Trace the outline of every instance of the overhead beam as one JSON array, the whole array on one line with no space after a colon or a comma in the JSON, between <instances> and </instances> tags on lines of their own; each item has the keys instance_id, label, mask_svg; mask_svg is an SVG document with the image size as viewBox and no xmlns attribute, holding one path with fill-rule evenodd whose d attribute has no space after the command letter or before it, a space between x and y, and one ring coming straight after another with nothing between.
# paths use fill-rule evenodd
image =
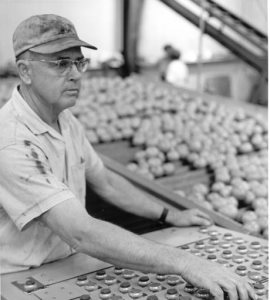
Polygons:
<instances>
[{"instance_id":1,"label":"overhead beam","mask_svg":"<svg viewBox=\"0 0 270 300\"><path fill-rule=\"evenodd\" d=\"M124 60L123 75L126 76L130 75L132 73L137 71L137 63L136 65L137 57L137 53L139 34L139 29L141 18L141 14L144 2L144 0L136 0L138 1L130 0L123 0L123 52Z\"/></svg>"},{"instance_id":2,"label":"overhead beam","mask_svg":"<svg viewBox=\"0 0 270 300\"><path fill-rule=\"evenodd\" d=\"M204 32L212 37L219 42L228 49L243 60L256 69L261 73L265 71L265 67L268 65L268 61L267 57L261 57L256 55L231 38L220 31L210 24L206 22ZM198 27L200 27L200 20L199 16L198 16L175 0L159 0L163 3L188 20L193 24Z\"/></svg>"}]
</instances>

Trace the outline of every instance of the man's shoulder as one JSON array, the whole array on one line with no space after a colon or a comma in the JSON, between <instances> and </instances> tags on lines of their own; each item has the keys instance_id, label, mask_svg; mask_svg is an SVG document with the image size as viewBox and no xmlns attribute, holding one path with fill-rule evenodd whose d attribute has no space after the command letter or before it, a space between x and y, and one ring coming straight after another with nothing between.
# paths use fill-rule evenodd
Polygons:
<instances>
[{"instance_id":1,"label":"man's shoulder","mask_svg":"<svg viewBox=\"0 0 270 300\"><path fill-rule=\"evenodd\" d=\"M12 111L11 101L9 100L0 110L0 149L8 145L13 144L14 144L16 139L15 138L16 134L17 120L14 115Z\"/></svg>"},{"instance_id":2,"label":"man's shoulder","mask_svg":"<svg viewBox=\"0 0 270 300\"><path fill-rule=\"evenodd\" d=\"M9 146L22 143L26 140L31 140L33 135L29 129L21 122L19 118L14 111L11 101L8 101L0 110L0 150Z\"/></svg>"}]
</instances>

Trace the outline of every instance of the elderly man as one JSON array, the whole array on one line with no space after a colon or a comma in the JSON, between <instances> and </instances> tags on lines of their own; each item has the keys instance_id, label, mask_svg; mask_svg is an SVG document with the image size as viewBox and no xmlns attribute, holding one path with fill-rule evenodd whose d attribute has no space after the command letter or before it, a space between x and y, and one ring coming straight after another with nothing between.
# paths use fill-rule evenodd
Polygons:
<instances>
[{"instance_id":1,"label":"elderly man","mask_svg":"<svg viewBox=\"0 0 270 300\"><path fill-rule=\"evenodd\" d=\"M206 225L210 223L209 218L198 210L176 211L169 211L149 200L124 179L106 169L100 159L86 139L82 127L67 109L75 104L79 94L82 74L87 69L88 60L82 56L81 47L97 49L93 46L80 40L72 23L63 17L52 15L37 15L23 21L17 28L13 37L13 42L20 83L15 89L10 100L0 111L0 224L1 273L7 273L23 270L66 257L75 252L81 252L119 266L147 272L180 274L189 282L209 289L217 299L223 299L225 290L232 300L254 298L253 291L247 283L237 275L218 265L199 258L179 249L152 242L109 223L91 217L85 209L85 178L97 194L107 201L129 212L152 219L165 221L175 226L196 225Z\"/></svg>"}]
</instances>

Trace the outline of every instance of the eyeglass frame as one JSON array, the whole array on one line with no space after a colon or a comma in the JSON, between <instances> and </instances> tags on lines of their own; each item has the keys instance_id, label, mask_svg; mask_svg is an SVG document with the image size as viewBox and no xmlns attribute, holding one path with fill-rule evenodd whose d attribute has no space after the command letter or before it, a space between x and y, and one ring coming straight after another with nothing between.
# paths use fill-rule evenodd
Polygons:
<instances>
[{"instance_id":1,"label":"eyeglass frame","mask_svg":"<svg viewBox=\"0 0 270 300\"><path fill-rule=\"evenodd\" d=\"M64 74L66 74L70 72L73 65L75 65L77 69L78 72L82 73L86 72L88 66L90 62L90 59L88 58L83 58L78 60L74 60L67 58L62 58L64 59L53 60L55 61L46 60L28 59L24 59L22 60L30 61L34 61L46 63L51 63L57 66L57 67L60 72L60 66L59 66L61 61L68 61L72 63L72 64L61 72L59 73ZM79 70L78 66L79 66L80 62L81 64L83 62L87 62L85 70Z\"/></svg>"}]
</instances>

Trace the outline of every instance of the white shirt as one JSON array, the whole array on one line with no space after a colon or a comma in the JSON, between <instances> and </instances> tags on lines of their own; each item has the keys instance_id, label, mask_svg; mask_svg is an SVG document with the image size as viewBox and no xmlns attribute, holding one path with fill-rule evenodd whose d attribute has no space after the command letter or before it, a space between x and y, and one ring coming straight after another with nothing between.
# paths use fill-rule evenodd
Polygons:
<instances>
[{"instance_id":1,"label":"white shirt","mask_svg":"<svg viewBox=\"0 0 270 300\"><path fill-rule=\"evenodd\" d=\"M59 259L74 253L73 249L48 228L40 222L36 218L56 205L68 199L75 198L85 206L85 169L103 168L103 164L85 137L82 126L69 110L63 111L59 116L59 122L61 130L60 134L43 121L30 107L15 88L12 97L0 111L0 269L0 273L8 273L39 266L44 263Z\"/></svg>"},{"instance_id":2,"label":"white shirt","mask_svg":"<svg viewBox=\"0 0 270 300\"><path fill-rule=\"evenodd\" d=\"M168 66L166 73L166 81L174 85L179 86L185 86L186 82L187 84L188 76L188 69L186 65L180 60L173 60Z\"/></svg>"}]
</instances>

